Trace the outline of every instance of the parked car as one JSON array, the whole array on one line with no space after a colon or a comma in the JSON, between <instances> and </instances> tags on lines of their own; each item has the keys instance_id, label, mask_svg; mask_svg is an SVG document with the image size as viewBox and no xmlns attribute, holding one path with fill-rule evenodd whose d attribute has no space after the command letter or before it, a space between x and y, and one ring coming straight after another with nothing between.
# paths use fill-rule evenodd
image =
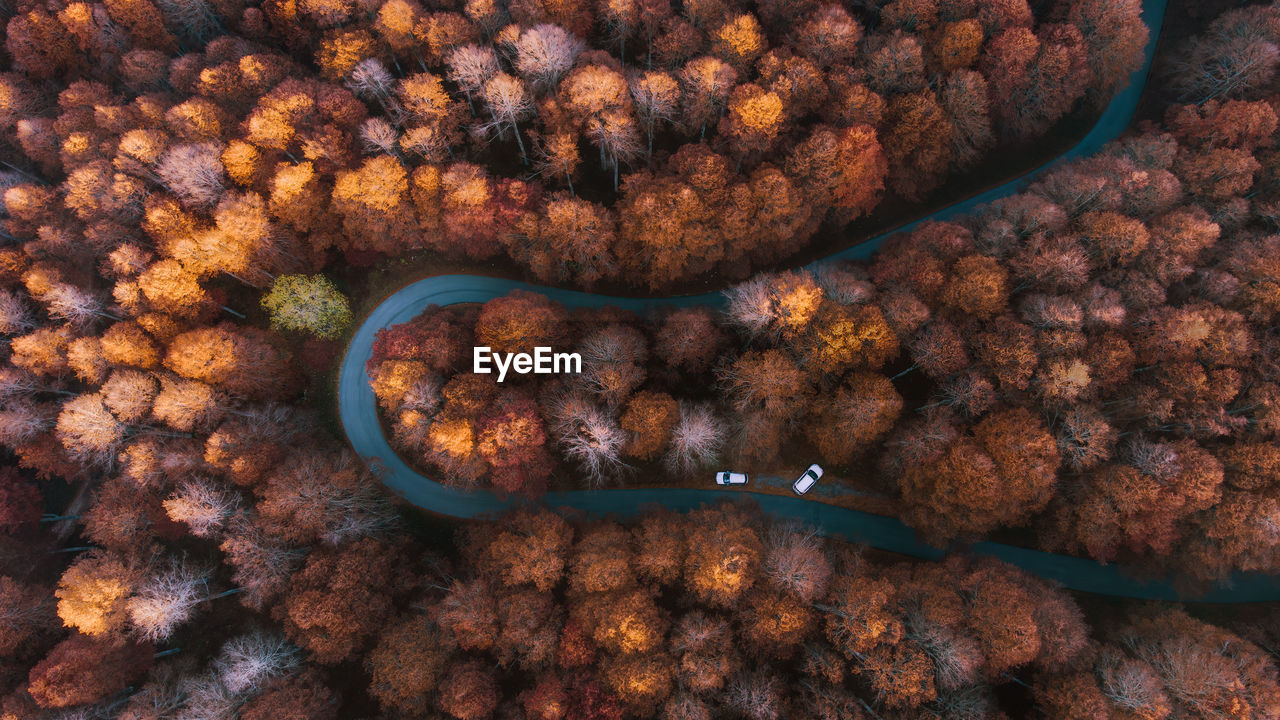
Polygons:
<instances>
[{"instance_id":1,"label":"parked car","mask_svg":"<svg viewBox=\"0 0 1280 720\"><path fill-rule=\"evenodd\" d=\"M748 476L744 473L723 471L716 474L716 483L719 485L745 485L748 481Z\"/></svg>"},{"instance_id":2,"label":"parked car","mask_svg":"<svg viewBox=\"0 0 1280 720\"><path fill-rule=\"evenodd\" d=\"M793 491L800 495L804 494L823 476L823 470L818 464L813 464L793 483Z\"/></svg>"}]
</instances>

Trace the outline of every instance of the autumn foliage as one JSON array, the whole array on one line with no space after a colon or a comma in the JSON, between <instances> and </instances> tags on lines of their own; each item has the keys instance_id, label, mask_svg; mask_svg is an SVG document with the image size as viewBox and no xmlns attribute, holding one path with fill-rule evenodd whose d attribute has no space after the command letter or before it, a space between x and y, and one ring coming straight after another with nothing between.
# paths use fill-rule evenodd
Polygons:
<instances>
[{"instance_id":1,"label":"autumn foliage","mask_svg":"<svg viewBox=\"0 0 1280 720\"><path fill-rule=\"evenodd\" d=\"M721 311L671 309L643 319L610 310L568 310L523 294L496 300L476 309L432 310L409 325L384 329L369 371L402 450L445 480L536 493L544 480L514 485L475 449L485 408L501 396L535 397L536 411L555 468L545 482L577 473L589 484L644 481L656 461L687 475L725 465L765 470L800 456L855 469L874 489L901 499L901 516L935 542L979 537L1004 526L1035 526L1041 546L1107 560L1138 560L1184 567L1201 579L1273 567L1257 544L1276 547L1266 530L1275 507L1269 445L1275 438L1272 319L1278 309L1269 268L1274 253L1271 163L1277 118L1272 102L1236 95L1168 108L1163 128L1129 136L1097 156L1048 171L1025 193L998 200L971 217L927 223L890 239L871 260L759 276L727 291ZM516 377L499 386L470 373L462 354L470 337L514 349L525 336L584 351L585 373L554 381ZM685 149L672 157L691 181L705 182L725 165L704 149ZM884 62L909 74L915 52L905 35L880 47ZM414 339L410 327L448 329L448 343ZM681 265L706 260L674 254L668 245L650 260ZM740 113L765 101L766 94L742 91ZM1100 18L1121 8L1080 7L1080 17ZM1078 42L1060 25L1054 42ZM1112 51L1135 42L1119 33ZM747 23L726 36L751 37Z\"/></svg>"},{"instance_id":2,"label":"autumn foliage","mask_svg":"<svg viewBox=\"0 0 1280 720\"><path fill-rule=\"evenodd\" d=\"M1239 572L1280 572L1280 147L1280 11L1273 2L1236 7L1163 47L1141 123L1099 154L1043 171L1022 193L893 236L868 260L785 269L789 257L891 203L903 214L997 152L1011 156L1097 110L1127 79L1148 40L1138 0L837 3L717 0L563 1L109 0L6 4L0 113L0 720L331 720L374 717L479 720L1050 718L1280 718L1276 629L1266 610L1087 601L994 559L958 553L935 562L887 558L735 504L637 511L626 519L548 510L533 502L553 490L711 483L715 470L746 469L756 490L783 493L796 468L817 460L828 472L803 503L874 502L939 547L990 538L1176 576L1186 596ZM366 371L389 439L407 461L459 493L490 488L519 509L463 522L421 518L382 487L379 467L343 449L326 372L347 325L376 302L381 285L435 262L495 265L575 288L736 282L718 302L636 313L566 306L531 291L426 311L378 333ZM469 372L472 346L516 353L544 345L584 356L579 375L494 378Z\"/></svg>"},{"instance_id":3,"label":"autumn foliage","mask_svg":"<svg viewBox=\"0 0 1280 720\"><path fill-rule=\"evenodd\" d=\"M899 342L881 307L860 289L870 285L844 269L822 274L796 273L754 281L731 291L727 314L672 308L651 321L611 308L571 311L547 298L518 290L477 307L430 308L412 321L379 330L366 370L397 447L406 457L451 485L493 487L505 494L541 495L556 472L580 474L588 485L627 481L659 464L685 475L707 470L717 461L777 463L784 445L808 434L826 461L843 464L882 441L902 413L903 400L881 369L900 354ZM508 374L500 384L495 374L475 374L468 354L472 344L491 347L494 352L531 352L538 346L580 353L583 372L560 376ZM747 344L740 353L723 352L724 339L733 337ZM716 389L710 398L693 390L706 385Z\"/></svg>"},{"instance_id":4,"label":"autumn foliage","mask_svg":"<svg viewBox=\"0 0 1280 720\"><path fill-rule=\"evenodd\" d=\"M740 713L748 717L860 717L869 710L879 715L934 713L959 705L994 713L1006 706L995 690L1019 683L1033 692L1036 705L1064 713L1080 707L1127 708L1139 699L1195 712L1227 705L1265 714L1277 706L1275 665L1261 648L1227 630L1172 610L1136 611L1128 623L1095 640L1074 600L1051 585L995 561L954 556L941 563L880 563L822 540L801 527L764 523L749 507L724 504L683 515L650 512L624 525L607 519L569 522L545 511L525 512L470 529L461 538L470 560L419 598L416 610L390 623L367 658L376 696L383 709L422 713L436 707L454 717L492 717L504 707L518 707L534 718L688 717L677 713ZM510 541L514 532L526 537L531 548Z\"/></svg>"},{"instance_id":5,"label":"autumn foliage","mask_svg":"<svg viewBox=\"0 0 1280 720\"><path fill-rule=\"evenodd\" d=\"M265 288L278 277L315 271L339 251L352 258L430 250L470 260L506 255L546 282L624 281L655 288L715 271L737 277L807 246L823 223L834 229L873 211L888 192L915 201L1001 144L1039 136L1074 109L1090 111L1123 84L1140 59L1147 33L1136 0L1034 5L1019 0L992 8L925 1L884 9L801 3L519 4L515 9L489 2L428 6L409 0L355 4L167 6L134 0L102 6L71 4L63 9L14 9L4 43L13 68L4 78L6 145L42 172L67 180L52 193L71 211L66 223L40 216L46 198L21 175L8 183L26 235L46 227L40 245L66 249L73 234L124 269L93 293L58 284L47 289L68 315L84 321L99 314L105 296L175 315L216 308L198 283L222 275Z\"/></svg>"}]
</instances>

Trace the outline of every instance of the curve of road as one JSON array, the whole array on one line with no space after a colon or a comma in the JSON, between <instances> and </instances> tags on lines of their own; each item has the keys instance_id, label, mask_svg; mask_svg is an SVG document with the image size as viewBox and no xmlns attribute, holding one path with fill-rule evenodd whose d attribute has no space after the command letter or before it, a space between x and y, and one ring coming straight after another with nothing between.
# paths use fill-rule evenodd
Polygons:
<instances>
[{"instance_id":1,"label":"curve of road","mask_svg":"<svg viewBox=\"0 0 1280 720\"><path fill-rule=\"evenodd\" d=\"M339 410L344 429L354 450L378 469L385 483L409 502L438 513L467 518L499 513L519 501L502 499L487 490L464 491L444 486L417 473L398 456L381 431L376 400L364 371L378 330L411 320L429 306L483 302L519 289L537 292L570 307L614 306L642 313L664 306L723 305L723 296L718 293L664 298L623 298L596 295L483 276L447 275L427 278L403 288L375 308L352 337L339 374ZM593 514L633 515L648 506L659 505L682 512L728 498L749 496L769 514L810 524L826 534L904 554L929 559L943 558L946 551L922 543L908 527L895 519L802 499L737 490L697 489L613 489L549 493L544 500L550 506L571 508ZM1127 88L1113 98L1093 129L1075 146L1055 160L1012 181L811 264L810 269L826 262L867 258L888 236L911 229L926 219L944 219L972 211L980 205L1019 192L1035 177L1058 163L1092 154L1126 130L1137 108L1154 53L1158 31L1149 36L1144 66L1134 73ZM966 548L974 552L991 555L1075 590L1136 598L1174 601L1183 599L1170 580L1138 580L1123 567L985 541ZM1280 600L1280 578L1242 573L1230 582L1192 598L1204 602L1251 602ZM1158 30L1162 24L1167 0L1144 0L1143 14L1147 27Z\"/></svg>"}]
</instances>

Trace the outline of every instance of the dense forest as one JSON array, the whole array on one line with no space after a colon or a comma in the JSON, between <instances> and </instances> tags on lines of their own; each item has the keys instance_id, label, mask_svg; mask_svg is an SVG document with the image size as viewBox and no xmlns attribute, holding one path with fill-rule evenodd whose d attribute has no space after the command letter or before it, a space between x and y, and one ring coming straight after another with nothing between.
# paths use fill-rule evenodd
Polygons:
<instances>
[{"instance_id":1,"label":"dense forest","mask_svg":"<svg viewBox=\"0 0 1280 720\"><path fill-rule=\"evenodd\" d=\"M871 261L760 275L726 292L726 309L681 308L648 319L614 310L568 310L540 296L519 292L474 308L433 308L415 321L379 333L369 374L398 448L435 478L537 496L558 464L583 483L663 481L649 463L660 461L665 472L708 479L721 465L768 469L786 448L807 447L827 466L846 467L901 499L902 516L932 540L974 539L1004 526L1033 526L1043 547L1112 560L1170 561L1205 580L1236 570L1280 571L1280 416L1280 341L1274 328L1280 305L1276 136L1278 101L1267 86L1211 87L1189 71L1179 79L1190 103L1169 106L1162 124L1128 136L1096 156L1052 170L1027 190L953 222L930 222L891 239ZM508 377L472 374L473 345L524 353L539 345L577 350L585 363L581 375ZM1223 17L1206 43L1260 22L1259 10Z\"/></svg>"},{"instance_id":2,"label":"dense forest","mask_svg":"<svg viewBox=\"0 0 1280 720\"><path fill-rule=\"evenodd\" d=\"M228 273L252 284L338 257L358 263L427 249L476 261L504 254L540 279L588 284L602 279L654 287L714 271L744 278L750 267L783 259L807 244L825 220L838 226L875 209L886 189L908 200L920 199L955 169L970 167L993 149L1040 136L1074 108L1097 107L1138 64L1147 35L1136 0L1039 3L913 0L861 6L796 2L657 1L428 3L412 0L287 2L113 0L107 4L69 3L53 12L34 3L10 19L5 40L14 70L3 78L7 140L44 175L68 179L58 192L75 215L57 226L104 254L118 246L151 246L199 278ZM142 222L146 240L123 231ZM50 90L51 78L77 81Z\"/></svg>"},{"instance_id":3,"label":"dense forest","mask_svg":"<svg viewBox=\"0 0 1280 720\"><path fill-rule=\"evenodd\" d=\"M334 432L325 371L354 317L339 271L390 264L503 258L544 282L661 287L694 277L747 278L889 199L922 203L947 177L1046 136L1069 114L1095 112L1138 64L1147 33L1134 0L663 1L157 0L7 3L0 80L0 720L602 720L1008 718L1278 718L1280 630L1269 617L1077 596L990 558L911 563L825 538L736 504L618 519L579 517L529 505L504 516L459 524L400 505ZM434 478L536 497L555 476L581 485L701 473L713 460L762 466L801 446L835 469L858 468L935 543L1030 527L1028 541L1070 553L1170 567L1206 582L1236 569L1275 572L1280 522L1280 344L1274 327L1280 306L1279 6L1234 8L1173 49L1158 81L1175 99L1160 121L974 215L901 235L868 263L758 275L728 291L725 311L571 312L530 293L431 312L380 335L369 370L392 438ZM555 382L494 382L463 372L470 343L509 349L560 343L584 351L587 373Z\"/></svg>"},{"instance_id":4,"label":"dense forest","mask_svg":"<svg viewBox=\"0 0 1280 720\"><path fill-rule=\"evenodd\" d=\"M1090 629L1073 598L1045 582L993 560L954 558L938 564L877 562L848 545L827 543L799 526L774 525L745 506L724 504L685 515L654 511L628 523L568 519L545 510L525 510L462 532L457 557L442 557L393 532L314 549L297 567L271 613L242 619L203 659L186 651L163 659L153 642L200 643L177 624L207 622L206 581L187 565L137 567L136 558L105 551L80 556L64 574L49 602L44 587L0 578L8 632L2 649L19 658L51 643L58 620L75 629L31 669L25 691L4 698L0 718L328 720L356 716L336 691L358 677L383 718L591 720L655 717L667 720L812 718L818 720L1005 717L1000 706L1039 707L1049 718L1273 717L1280 709L1280 689L1271 652L1280 638L1273 627L1249 627L1253 640L1169 608L1137 608ZM40 712L78 706L72 713Z\"/></svg>"}]
</instances>

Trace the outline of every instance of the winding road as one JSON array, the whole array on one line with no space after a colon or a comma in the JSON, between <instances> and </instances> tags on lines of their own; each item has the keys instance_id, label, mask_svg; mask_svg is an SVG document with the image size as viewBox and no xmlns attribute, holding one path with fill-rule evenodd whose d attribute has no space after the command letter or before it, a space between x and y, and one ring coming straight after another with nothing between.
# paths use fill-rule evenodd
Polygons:
<instances>
[{"instance_id":1,"label":"winding road","mask_svg":"<svg viewBox=\"0 0 1280 720\"><path fill-rule=\"evenodd\" d=\"M624 298L595 295L482 276L446 275L422 279L394 293L369 315L351 339L339 375L339 410L344 429L355 451L378 469L385 483L412 504L443 514L468 518L497 513L519 501L501 499L487 490L463 491L447 487L417 473L396 454L381 430L376 400L364 371L378 330L411 320L430 305L484 302L519 288L539 293L570 307L614 306L642 313L659 307L724 304L720 293L662 298ZM553 507L568 507L591 514L629 516L655 504L682 512L724 499L750 496L766 513L812 525L825 534L916 557L939 559L947 552L920 542L913 531L895 519L838 507L796 497L707 488L703 489L617 489L548 493L544 502ZM1171 580L1138 580L1123 567L985 541L966 547L971 551L996 557L1075 590L1144 599L1237 603L1280 600L1280 577L1242 574L1228 583L1188 599L1180 595ZM1058 163L1092 154L1125 131L1134 115L1147 77L1159 32L1150 33L1144 66L1134 73L1127 88L1114 97L1092 130L1076 145L1050 163L1016 179L814 263L810 269L826 262L866 258L890 235L910 230L925 219L944 219L969 212L981 205L1020 191L1036 176ZM1161 28L1167 0L1144 0L1143 15L1148 28Z\"/></svg>"}]
</instances>

